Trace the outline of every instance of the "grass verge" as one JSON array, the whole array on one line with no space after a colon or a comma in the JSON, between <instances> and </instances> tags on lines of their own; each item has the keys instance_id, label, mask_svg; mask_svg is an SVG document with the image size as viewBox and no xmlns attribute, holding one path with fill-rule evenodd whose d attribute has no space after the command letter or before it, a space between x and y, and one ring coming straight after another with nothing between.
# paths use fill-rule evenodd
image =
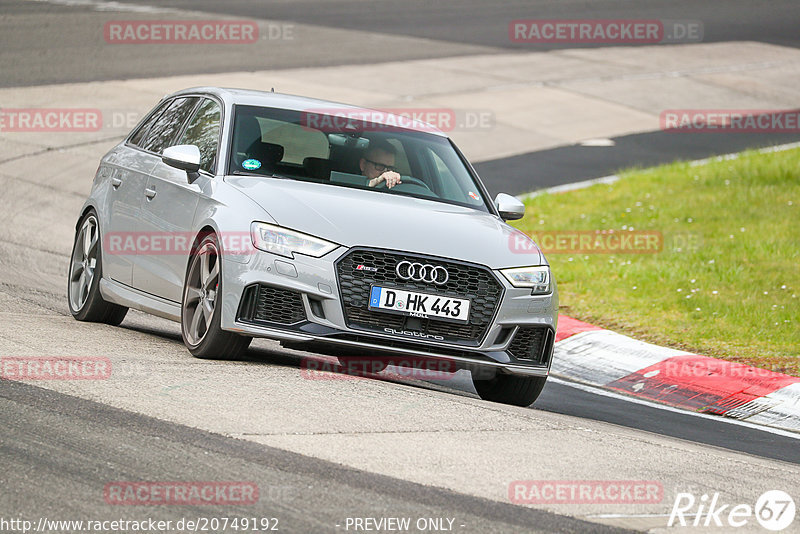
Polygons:
<instances>
[{"instance_id":1,"label":"grass verge","mask_svg":"<svg viewBox=\"0 0 800 534\"><path fill-rule=\"evenodd\" d=\"M800 149L771 153L743 152L738 158L697 165L681 163L621 173L619 182L563 193L540 195L527 200L526 216L514 225L535 238L545 252L559 286L562 313L658 344L800 376ZM625 253L607 250L615 244L627 246ZM661 251L653 251L654 240L659 240ZM627 233L627 244L619 238Z\"/></svg>"}]
</instances>

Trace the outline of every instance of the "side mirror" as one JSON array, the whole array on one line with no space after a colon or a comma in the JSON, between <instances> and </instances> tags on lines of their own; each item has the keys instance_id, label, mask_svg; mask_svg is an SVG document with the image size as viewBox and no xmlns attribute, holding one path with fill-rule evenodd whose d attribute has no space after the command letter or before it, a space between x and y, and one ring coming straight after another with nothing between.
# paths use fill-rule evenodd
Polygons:
<instances>
[{"instance_id":1,"label":"side mirror","mask_svg":"<svg viewBox=\"0 0 800 534\"><path fill-rule=\"evenodd\" d=\"M187 172L187 177L190 184L194 182L199 177L199 173L201 156L199 148L194 145L176 145L167 148L163 151L162 160L167 165Z\"/></svg>"},{"instance_id":2,"label":"side mirror","mask_svg":"<svg viewBox=\"0 0 800 534\"><path fill-rule=\"evenodd\" d=\"M494 201L495 206L497 209L501 218L507 221L519 219L523 217L525 212L525 205L520 200L513 196L503 193L499 193L496 197Z\"/></svg>"}]
</instances>

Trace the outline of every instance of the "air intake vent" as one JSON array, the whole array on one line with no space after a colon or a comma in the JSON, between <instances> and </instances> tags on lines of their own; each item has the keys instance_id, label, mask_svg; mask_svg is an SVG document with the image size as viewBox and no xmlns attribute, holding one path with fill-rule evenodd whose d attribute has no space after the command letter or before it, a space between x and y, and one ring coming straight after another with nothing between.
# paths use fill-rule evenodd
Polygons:
<instances>
[{"instance_id":1,"label":"air intake vent","mask_svg":"<svg viewBox=\"0 0 800 534\"><path fill-rule=\"evenodd\" d=\"M239 319L244 321L285 325L293 325L305 321L307 318L301 292L260 284L256 284L245 289L240 308Z\"/></svg>"}]
</instances>

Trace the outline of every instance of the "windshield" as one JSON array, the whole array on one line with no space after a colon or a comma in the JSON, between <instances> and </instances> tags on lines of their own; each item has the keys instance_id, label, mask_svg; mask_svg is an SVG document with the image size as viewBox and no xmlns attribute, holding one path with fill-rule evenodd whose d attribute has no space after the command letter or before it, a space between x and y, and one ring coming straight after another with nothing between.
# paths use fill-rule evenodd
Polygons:
<instances>
[{"instance_id":1,"label":"windshield","mask_svg":"<svg viewBox=\"0 0 800 534\"><path fill-rule=\"evenodd\" d=\"M396 125L378 124L359 119L347 118L332 112L297 111L251 106L235 106L229 174L259 175L369 190L379 193L404 195L461 205L488 212L483 192L448 139L434 134L406 129Z\"/></svg>"}]
</instances>

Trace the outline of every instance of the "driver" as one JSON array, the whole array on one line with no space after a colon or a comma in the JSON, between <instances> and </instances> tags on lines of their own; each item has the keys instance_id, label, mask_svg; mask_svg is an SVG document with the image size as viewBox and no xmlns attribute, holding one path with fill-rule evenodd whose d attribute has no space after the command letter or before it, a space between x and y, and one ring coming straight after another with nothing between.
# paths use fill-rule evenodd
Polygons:
<instances>
[{"instance_id":1,"label":"driver","mask_svg":"<svg viewBox=\"0 0 800 534\"><path fill-rule=\"evenodd\" d=\"M361 159L359 163L362 174L369 179L367 186L374 187L384 182L390 189L401 182L401 175L397 173L394 166L396 149L387 140L376 140L371 142L369 147Z\"/></svg>"}]
</instances>

